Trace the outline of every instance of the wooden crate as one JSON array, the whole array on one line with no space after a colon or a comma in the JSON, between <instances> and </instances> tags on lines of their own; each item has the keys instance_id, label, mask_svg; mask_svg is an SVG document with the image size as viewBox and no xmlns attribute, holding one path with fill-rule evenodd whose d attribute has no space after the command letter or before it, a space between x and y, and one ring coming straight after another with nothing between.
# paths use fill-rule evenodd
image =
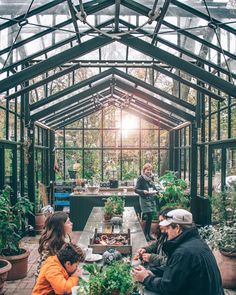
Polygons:
<instances>
[{"instance_id":1,"label":"wooden crate","mask_svg":"<svg viewBox=\"0 0 236 295\"><path fill-rule=\"evenodd\" d=\"M97 232L97 228L95 228L95 232L93 237L91 238L90 239L90 244L87 246L93 249L93 253L98 254L102 254L109 249L114 249L118 251L122 254L128 254L132 255L132 247L131 242L130 229L128 229L128 233L99 233ZM96 245L95 240L98 236L99 238L103 235L105 235L108 237L114 237L121 236L125 237L128 241L128 244L126 245L117 245L111 244L113 245L107 244L109 245L97 244Z\"/></svg>"}]
</instances>

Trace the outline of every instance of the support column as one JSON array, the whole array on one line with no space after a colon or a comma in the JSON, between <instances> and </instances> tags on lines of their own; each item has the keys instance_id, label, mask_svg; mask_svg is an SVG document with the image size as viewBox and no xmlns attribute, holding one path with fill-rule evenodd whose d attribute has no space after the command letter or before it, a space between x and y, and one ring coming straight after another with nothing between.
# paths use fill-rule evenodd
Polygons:
<instances>
[{"instance_id":1,"label":"support column","mask_svg":"<svg viewBox=\"0 0 236 295\"><path fill-rule=\"evenodd\" d=\"M197 146L197 129L194 123L191 126L191 158L190 156L191 164L191 192L190 190L191 199L197 195L197 173L198 167L197 162L198 164Z\"/></svg>"}]
</instances>

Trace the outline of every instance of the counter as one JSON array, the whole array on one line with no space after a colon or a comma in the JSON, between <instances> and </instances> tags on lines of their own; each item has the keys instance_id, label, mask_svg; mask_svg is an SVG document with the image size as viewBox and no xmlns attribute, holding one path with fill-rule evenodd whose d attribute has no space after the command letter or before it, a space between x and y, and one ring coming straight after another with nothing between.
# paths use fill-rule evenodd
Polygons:
<instances>
[{"instance_id":1,"label":"counter","mask_svg":"<svg viewBox=\"0 0 236 295\"><path fill-rule=\"evenodd\" d=\"M111 195L110 189L109 191L104 191L100 192L97 194L81 194L77 195L73 194L70 195L70 218L73 224L73 230L81 231L83 230L91 212L94 207L103 207L106 199ZM137 214L141 214L141 211L139 203L139 197L136 193L132 192L127 192L126 194L122 194L125 196L125 206L130 207L134 207Z\"/></svg>"}]
</instances>

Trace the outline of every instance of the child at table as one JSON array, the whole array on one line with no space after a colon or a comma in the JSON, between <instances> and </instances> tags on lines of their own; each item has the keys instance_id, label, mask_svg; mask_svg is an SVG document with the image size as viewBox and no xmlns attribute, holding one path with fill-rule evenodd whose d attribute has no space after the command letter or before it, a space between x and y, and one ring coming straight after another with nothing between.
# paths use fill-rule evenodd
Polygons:
<instances>
[{"instance_id":1,"label":"child at table","mask_svg":"<svg viewBox=\"0 0 236 295\"><path fill-rule=\"evenodd\" d=\"M82 249L70 243L65 243L57 255L48 257L42 266L35 286L33 290L32 295L51 295L53 294L62 295L66 293L71 294L71 287L78 285L79 276L81 275L81 271L78 267L79 262L84 261L84 255Z\"/></svg>"}]
</instances>

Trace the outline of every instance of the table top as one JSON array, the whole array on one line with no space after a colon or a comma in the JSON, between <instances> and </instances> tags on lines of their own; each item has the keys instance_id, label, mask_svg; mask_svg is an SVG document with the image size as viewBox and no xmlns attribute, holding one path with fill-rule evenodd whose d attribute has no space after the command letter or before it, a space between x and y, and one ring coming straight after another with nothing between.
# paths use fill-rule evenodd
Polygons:
<instances>
[{"instance_id":1,"label":"table top","mask_svg":"<svg viewBox=\"0 0 236 295\"><path fill-rule=\"evenodd\" d=\"M125 207L123 215L123 224L120 228L120 232L127 233L129 228L131 235L132 253L135 254L138 249L147 245L147 243L144 234L137 216L133 207ZM78 242L81 247L88 247L89 241L93 236L95 228L97 228L99 232L108 232L111 227L110 223L104 223L103 214L104 207L94 207L87 221L87 222Z\"/></svg>"},{"instance_id":2,"label":"table top","mask_svg":"<svg viewBox=\"0 0 236 295\"><path fill-rule=\"evenodd\" d=\"M125 207L123 215L123 224L121 228L121 232L127 233L128 229L130 229L131 234L132 254L134 255L140 247L144 247L148 245L147 244L144 234L137 216L133 207ZM109 230L110 224L104 223L103 216L103 207L94 207L88 219L84 229L77 244L83 249L88 247L90 238L93 238L95 228L97 228L99 232L103 232ZM147 290L143 290L145 295L153 295L156 293Z\"/></svg>"}]
</instances>

